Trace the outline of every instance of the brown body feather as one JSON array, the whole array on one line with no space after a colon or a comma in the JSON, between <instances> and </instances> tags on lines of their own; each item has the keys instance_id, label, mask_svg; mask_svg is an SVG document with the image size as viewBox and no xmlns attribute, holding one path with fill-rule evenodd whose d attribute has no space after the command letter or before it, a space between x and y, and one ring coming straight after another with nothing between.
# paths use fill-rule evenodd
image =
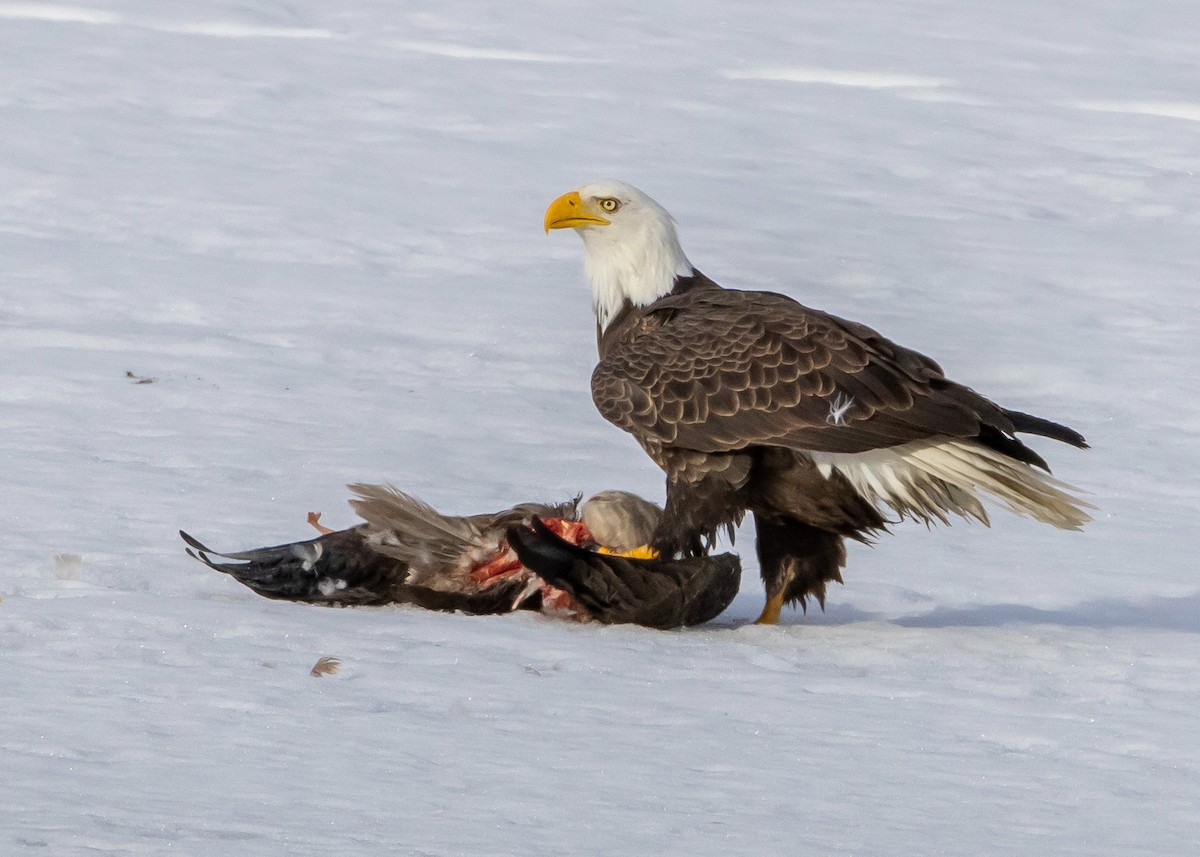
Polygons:
<instances>
[{"instance_id":1,"label":"brown body feather","mask_svg":"<svg viewBox=\"0 0 1200 857\"><path fill-rule=\"evenodd\" d=\"M592 376L592 396L602 416L633 435L668 476L667 505L651 545L665 552L699 553L718 531L753 511L758 531L760 560L768 594L803 603L810 594L823 603L826 582L838 579L845 559L842 537L865 539L888 524L880 508L927 521L947 520L946 512L987 519L975 492L994 495L1016 511L1065 528L1076 528L1089 518L1065 486L1031 468L1048 469L1041 457L1014 436L1020 430L1086 447L1081 435L1055 423L1004 409L970 389L947 379L937 362L893 342L865 326L810 309L781 294L723 289L698 271L677 278L672 292L641 308L628 302L598 337L600 360Z\"/></svg>"},{"instance_id":2,"label":"brown body feather","mask_svg":"<svg viewBox=\"0 0 1200 857\"><path fill-rule=\"evenodd\" d=\"M600 361L591 378L595 404L606 418L648 443L718 454L759 445L838 453L857 453L936 436L975 438L985 424L1010 437L1015 428L1004 410L971 390L946 379L936 362L894 343L866 327L803 306L788 297L774 293L724 290L699 273L679 281L674 292L643 309L628 308L601 336ZM831 419L831 402L839 396L852 402L836 419Z\"/></svg>"}]
</instances>

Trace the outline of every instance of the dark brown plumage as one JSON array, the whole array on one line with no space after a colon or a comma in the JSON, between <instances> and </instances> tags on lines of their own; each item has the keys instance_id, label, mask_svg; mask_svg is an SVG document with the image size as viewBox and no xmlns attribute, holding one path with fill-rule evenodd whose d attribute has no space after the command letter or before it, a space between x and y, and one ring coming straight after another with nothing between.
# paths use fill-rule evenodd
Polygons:
<instances>
[{"instance_id":1,"label":"dark brown plumage","mask_svg":"<svg viewBox=\"0 0 1200 857\"><path fill-rule=\"evenodd\" d=\"M1044 468L1046 462L1014 438L1013 415L968 388L948 380L936 362L894 343L865 326L804 307L787 296L766 292L725 290L696 270L692 276L677 278L670 294L641 309L628 305L599 337L600 361L592 376L592 397L604 417L654 447L721 453L762 445L836 453L859 453L939 436L982 439L1007 454ZM1081 445L1082 437L1064 427L1040 421L1051 435ZM831 400L841 395L848 404L836 417L831 416Z\"/></svg>"},{"instance_id":2,"label":"dark brown plumage","mask_svg":"<svg viewBox=\"0 0 1200 857\"><path fill-rule=\"evenodd\" d=\"M1006 411L968 388L948 380L935 362L888 340L867 327L807 308L784 296L771 293L724 290L698 271L677 280L671 293L643 308L627 305L599 337L600 360L592 376L592 396L603 417L632 434L668 475L667 507L650 545L666 554L700 555L721 527L740 521L745 509L755 513L759 556L770 594L803 604L810 594L823 605L827 581L838 581L846 558L841 536L863 539L887 525L881 512L837 472L820 473L812 453L856 454L934 439L967 439L1024 463L1047 468L1043 459L1013 436L1019 426L1083 447L1083 438L1065 427ZM977 502L941 485L943 503L897 502L896 512L928 520L944 506L983 516ZM1066 508L1057 512L1075 522Z\"/></svg>"},{"instance_id":3,"label":"dark brown plumage","mask_svg":"<svg viewBox=\"0 0 1200 857\"><path fill-rule=\"evenodd\" d=\"M823 604L827 582L838 581L845 561L844 536L864 541L890 523L883 510L929 522L948 522L950 513L988 520L978 495L987 494L1015 511L1068 530L1089 521L1084 504L1049 474L1045 460L1016 437L1017 432L1036 434L1086 448L1083 437L1067 427L1001 407L946 377L937 362L887 339L868 327L805 307L781 294L724 289L692 267L681 251L669 214L638 190L619 182L600 182L558 198L546 213L546 228L572 227L583 237L599 324L599 360L592 377L592 399L605 419L632 434L667 475L667 504L650 544L665 554L700 555L719 531L753 513L768 604L761 619L776 622L780 604L814 597Z\"/></svg>"},{"instance_id":4,"label":"dark brown plumage","mask_svg":"<svg viewBox=\"0 0 1200 857\"><path fill-rule=\"evenodd\" d=\"M714 618L726 609L738 592L741 575L740 562L734 554L727 554L671 560L657 559L644 560L598 553L567 542L535 518L530 527L518 526L509 529L508 540L526 567L536 569L539 576L553 587L563 590L593 615L602 615L609 624L635 624L664 629L701 624Z\"/></svg>"}]
</instances>

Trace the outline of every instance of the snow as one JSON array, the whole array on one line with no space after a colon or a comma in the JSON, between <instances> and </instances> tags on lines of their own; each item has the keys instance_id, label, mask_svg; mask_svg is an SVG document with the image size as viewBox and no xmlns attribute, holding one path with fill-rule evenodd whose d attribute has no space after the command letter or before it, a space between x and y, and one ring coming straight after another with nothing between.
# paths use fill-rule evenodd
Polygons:
<instances>
[{"instance_id":1,"label":"snow","mask_svg":"<svg viewBox=\"0 0 1200 857\"><path fill-rule=\"evenodd\" d=\"M1186 855L1199 846L1200 589L1194 563L1200 468L1200 240L1200 22L1191 3L834 3L439 3L102 0L86 4L0 3L0 476L8 519L0 540L0 854L778 854ZM673 211L689 258L724 285L775 289L869 325L940 360L949 374L1006 404L1078 427L1095 449L1038 444L1062 479L1085 488L1102 512L1081 535L995 512L993 527L901 528L873 549L857 548L827 610L771 629L749 625L763 599L746 531L744 592L716 623L683 633L568 625L533 616L472 618L406 609L328 610L262 600L183 555L180 526L224 550L308 537L305 512L348 526L345 482L389 480L449 512L473 512L615 487L662 498L661 477L632 441L596 416L587 394L594 334L578 239L540 232L543 207L561 192L603 175L631 180ZM309 676L319 657L341 658L336 675Z\"/></svg>"}]
</instances>

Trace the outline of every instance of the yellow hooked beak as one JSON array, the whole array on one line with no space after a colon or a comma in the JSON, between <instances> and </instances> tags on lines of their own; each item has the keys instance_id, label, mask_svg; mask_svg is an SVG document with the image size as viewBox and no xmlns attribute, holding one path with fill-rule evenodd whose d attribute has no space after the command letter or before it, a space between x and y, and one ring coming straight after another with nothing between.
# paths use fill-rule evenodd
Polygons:
<instances>
[{"instance_id":1,"label":"yellow hooked beak","mask_svg":"<svg viewBox=\"0 0 1200 857\"><path fill-rule=\"evenodd\" d=\"M610 221L596 213L582 199L577 191L571 191L553 201L545 212L544 226L547 233L552 229L577 228L598 225L609 225Z\"/></svg>"}]
</instances>

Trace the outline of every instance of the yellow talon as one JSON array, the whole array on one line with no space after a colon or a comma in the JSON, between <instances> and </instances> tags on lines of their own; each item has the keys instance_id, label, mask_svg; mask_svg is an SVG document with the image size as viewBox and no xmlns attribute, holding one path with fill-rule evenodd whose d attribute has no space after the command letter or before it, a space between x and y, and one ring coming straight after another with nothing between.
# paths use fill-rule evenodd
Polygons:
<instances>
[{"instance_id":1,"label":"yellow talon","mask_svg":"<svg viewBox=\"0 0 1200 857\"><path fill-rule=\"evenodd\" d=\"M602 554L643 560L658 559L660 555L659 552L653 549L648 545L643 545L628 551L621 551L603 546L596 548L597 552Z\"/></svg>"},{"instance_id":2,"label":"yellow talon","mask_svg":"<svg viewBox=\"0 0 1200 857\"><path fill-rule=\"evenodd\" d=\"M782 588L779 592L768 597L762 612L756 621L756 624L779 624L784 597Z\"/></svg>"}]
</instances>

